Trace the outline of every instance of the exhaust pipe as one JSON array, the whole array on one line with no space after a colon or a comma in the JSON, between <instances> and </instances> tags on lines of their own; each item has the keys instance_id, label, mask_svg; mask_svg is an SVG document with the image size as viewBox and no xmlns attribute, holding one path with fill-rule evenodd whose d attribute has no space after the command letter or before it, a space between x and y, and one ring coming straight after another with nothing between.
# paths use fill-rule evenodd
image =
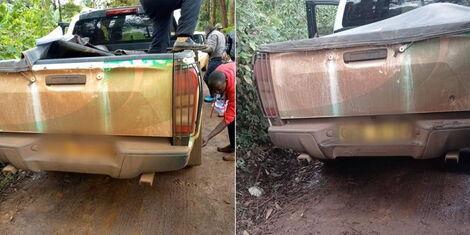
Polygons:
<instances>
[{"instance_id":1,"label":"exhaust pipe","mask_svg":"<svg viewBox=\"0 0 470 235\"><path fill-rule=\"evenodd\" d=\"M311 163L312 159L311 156L305 153L301 153L303 154L300 154L297 158L298 161L305 160L309 163Z\"/></svg>"},{"instance_id":2,"label":"exhaust pipe","mask_svg":"<svg viewBox=\"0 0 470 235\"><path fill-rule=\"evenodd\" d=\"M139 182L140 186L142 184L150 184L148 185L153 186L153 184L155 176L155 172L151 172L153 173L145 173L141 175Z\"/></svg>"},{"instance_id":3,"label":"exhaust pipe","mask_svg":"<svg viewBox=\"0 0 470 235\"><path fill-rule=\"evenodd\" d=\"M458 152L448 152L445 156L445 163L449 165L450 164L455 165L453 164L457 165L459 162L459 160L460 156L459 158L460 153Z\"/></svg>"}]
</instances>

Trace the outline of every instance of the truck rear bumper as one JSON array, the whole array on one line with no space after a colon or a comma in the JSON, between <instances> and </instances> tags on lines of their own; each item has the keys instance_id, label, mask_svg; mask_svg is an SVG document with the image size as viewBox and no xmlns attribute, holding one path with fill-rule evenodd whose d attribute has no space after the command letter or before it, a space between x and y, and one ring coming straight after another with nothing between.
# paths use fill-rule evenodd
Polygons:
<instances>
[{"instance_id":1,"label":"truck rear bumper","mask_svg":"<svg viewBox=\"0 0 470 235\"><path fill-rule=\"evenodd\" d=\"M42 150L40 146L46 135L38 134L2 133L0 136L0 161L8 162L19 168L34 171L63 171L96 174L104 174L116 178L133 178L143 173L152 172L161 172L177 170L183 168L188 164L188 160L195 141L192 137L187 146L172 146L169 138L137 137L111 137L105 140L113 147L113 154L108 154L87 156L78 154L72 155L49 154Z\"/></svg>"},{"instance_id":2,"label":"truck rear bumper","mask_svg":"<svg viewBox=\"0 0 470 235\"><path fill-rule=\"evenodd\" d=\"M338 138L338 134L340 126L346 123L359 122L366 122L380 119L380 117L359 117L329 118L294 120L285 120L285 125L281 126L271 126L268 131L272 141L276 146L290 148L298 152L308 154L314 158L325 159L334 159L338 157L371 156L405 156L417 159L424 159L437 158L451 151L458 151L463 148L470 147L470 114L465 112L457 113L435 114L424 114L408 115L399 117L412 123L414 131L412 137L405 141L385 144L346 143Z\"/></svg>"}]
</instances>

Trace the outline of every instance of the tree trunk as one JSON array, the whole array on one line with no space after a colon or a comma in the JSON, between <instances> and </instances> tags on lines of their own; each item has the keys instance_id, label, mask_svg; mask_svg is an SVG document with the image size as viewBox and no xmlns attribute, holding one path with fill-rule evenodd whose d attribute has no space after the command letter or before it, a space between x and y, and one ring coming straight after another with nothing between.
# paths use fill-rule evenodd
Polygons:
<instances>
[{"instance_id":1,"label":"tree trunk","mask_svg":"<svg viewBox=\"0 0 470 235\"><path fill-rule=\"evenodd\" d=\"M210 0L210 9L211 7L210 16L210 25L214 26L216 23L215 24L216 18L216 4L217 0Z\"/></svg>"},{"instance_id":2,"label":"tree trunk","mask_svg":"<svg viewBox=\"0 0 470 235\"><path fill-rule=\"evenodd\" d=\"M206 29L204 28L208 25L206 24L210 24L210 17L211 13L210 9L211 9L210 1L208 0L204 1L203 0L203 5L201 9L201 14L199 17L200 22L202 22L202 19L204 19L204 25L203 25L200 23L199 23L202 27L202 29Z\"/></svg>"},{"instance_id":3,"label":"tree trunk","mask_svg":"<svg viewBox=\"0 0 470 235\"><path fill-rule=\"evenodd\" d=\"M235 0L231 0L230 3L230 25L235 26Z\"/></svg>"},{"instance_id":4,"label":"tree trunk","mask_svg":"<svg viewBox=\"0 0 470 235\"><path fill-rule=\"evenodd\" d=\"M221 22L223 27L226 28L228 26L227 13L226 0L221 0L219 1L220 5L219 3L220 9L222 22Z\"/></svg>"}]
</instances>

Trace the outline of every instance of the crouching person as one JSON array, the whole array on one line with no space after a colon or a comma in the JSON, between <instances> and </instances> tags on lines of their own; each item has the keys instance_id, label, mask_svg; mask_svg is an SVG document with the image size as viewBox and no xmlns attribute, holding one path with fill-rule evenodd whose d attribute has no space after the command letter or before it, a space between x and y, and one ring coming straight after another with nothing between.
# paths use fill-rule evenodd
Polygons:
<instances>
[{"instance_id":1,"label":"crouching person","mask_svg":"<svg viewBox=\"0 0 470 235\"><path fill-rule=\"evenodd\" d=\"M224 114L224 118L208 135L203 138L202 147L206 146L209 140L216 136L220 133L227 127L229 136L230 144L224 147L219 147L216 149L220 152L229 153L234 153L235 143L235 116L236 98L235 94L236 86L236 80L235 73L236 67L234 62L219 65L214 72L212 72L208 79L208 86L217 94L224 94L224 101L228 102L226 110ZM224 156L223 159L229 161L233 161L234 157L233 154L229 156Z\"/></svg>"}]
</instances>

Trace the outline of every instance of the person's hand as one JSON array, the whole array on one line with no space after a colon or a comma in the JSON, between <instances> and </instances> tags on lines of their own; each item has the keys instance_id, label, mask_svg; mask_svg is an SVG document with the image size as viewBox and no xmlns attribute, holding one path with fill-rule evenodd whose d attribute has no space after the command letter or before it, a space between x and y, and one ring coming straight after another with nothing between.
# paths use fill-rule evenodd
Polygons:
<instances>
[{"instance_id":1,"label":"person's hand","mask_svg":"<svg viewBox=\"0 0 470 235\"><path fill-rule=\"evenodd\" d=\"M223 60L228 60L229 59L228 55L224 50L222 57Z\"/></svg>"},{"instance_id":2,"label":"person's hand","mask_svg":"<svg viewBox=\"0 0 470 235\"><path fill-rule=\"evenodd\" d=\"M207 137L203 137L202 140L202 147L205 147L207 144L209 140Z\"/></svg>"}]
</instances>

